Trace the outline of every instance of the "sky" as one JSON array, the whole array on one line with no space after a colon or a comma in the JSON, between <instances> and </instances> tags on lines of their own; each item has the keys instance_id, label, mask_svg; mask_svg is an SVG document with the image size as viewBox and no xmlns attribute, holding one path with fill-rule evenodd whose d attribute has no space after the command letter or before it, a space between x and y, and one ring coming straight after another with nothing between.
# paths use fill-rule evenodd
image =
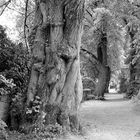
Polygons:
<instances>
[{"instance_id":1,"label":"sky","mask_svg":"<svg viewBox=\"0 0 140 140\"><path fill-rule=\"evenodd\" d=\"M8 10L4 11L4 12L0 17L0 25L4 26L5 28L6 26L6 31L8 36L11 40L16 41L18 37L18 32L16 30L16 20L17 12L10 10L6 9Z\"/></svg>"}]
</instances>

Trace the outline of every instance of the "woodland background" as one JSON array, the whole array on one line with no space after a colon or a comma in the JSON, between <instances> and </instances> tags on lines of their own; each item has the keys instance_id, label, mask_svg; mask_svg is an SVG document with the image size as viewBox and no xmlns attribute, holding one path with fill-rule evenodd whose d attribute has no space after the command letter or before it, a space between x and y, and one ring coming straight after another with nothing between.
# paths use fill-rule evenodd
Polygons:
<instances>
[{"instance_id":1,"label":"woodland background","mask_svg":"<svg viewBox=\"0 0 140 140\"><path fill-rule=\"evenodd\" d=\"M60 56L55 56L54 50L48 53L49 59L48 63L57 66L56 62L63 65L62 59L67 64L71 65L70 69L74 65L68 61L74 61L78 56L78 64L77 73L81 73L83 87L79 86L83 93L82 101L80 99L76 99L79 104L87 100L104 100L104 95L109 92L109 89L114 88L121 94L125 93L127 99L135 98L140 99L140 91L139 93L140 85L140 0L78 0L78 2L74 1L65 4L66 15L65 13L66 27L63 33L64 38L70 43L63 41L64 46L67 46L71 49L66 55L65 48L61 48L65 53ZM38 39L43 40L46 45L47 41L41 36L43 31L49 34L45 27L47 23L44 18L45 14L42 12L41 5L41 1L29 0L2 0L0 3L0 18L4 16L10 17L14 22L13 26L5 26L1 21L0 30L0 89L1 101L0 106L1 127L0 125L1 133L1 137L8 138L16 132L15 136L22 140L22 137L30 139L48 138L52 138L62 134L66 131L61 123L53 124L50 123L46 126L35 123L39 119L42 102L42 95L38 94L39 91L50 90L55 87L52 83L45 89L39 87L37 95L31 94L29 92L34 83L32 83L31 76L33 72L33 65L41 63L41 68L38 64L38 69L42 69L42 62L44 58L36 53L34 45L41 46L41 43L36 45L34 40L37 38L36 29L39 32ZM61 23L52 23L58 34L57 43L61 39L61 27L59 27ZM76 41L78 35L81 37L80 46L73 45ZM43 16L37 15L37 4L40 4L40 10ZM53 41L51 42L57 49L57 45L52 43L55 39L55 31L53 32L51 37ZM71 80L68 87L71 91L74 86ZM72 126L71 131L75 131L75 127L79 129L80 126ZM31 101L31 98L33 98L32 104L30 105L26 102ZM79 26L83 26L81 35L78 31L82 29ZM71 93L72 97L81 96ZM71 107L67 106L68 109L71 113ZM36 25L41 24L41 29ZM38 48L37 53L42 51ZM78 8L72 6L74 3ZM43 22L39 23L41 17ZM33 130L35 134L30 135ZM64 79L61 75L59 79ZM80 24L77 27L77 21ZM78 51L79 55L74 53ZM58 62L54 59L61 60ZM55 71L52 76L56 75ZM51 70L56 71L52 67ZM69 13L72 18L70 19ZM55 111L54 106L54 110L51 116ZM74 19L73 23L71 19ZM68 70L65 67L64 70ZM76 106L76 112L78 110ZM53 62L50 63L51 59ZM50 75L53 74L48 72ZM36 54L38 58L35 57Z\"/></svg>"}]
</instances>

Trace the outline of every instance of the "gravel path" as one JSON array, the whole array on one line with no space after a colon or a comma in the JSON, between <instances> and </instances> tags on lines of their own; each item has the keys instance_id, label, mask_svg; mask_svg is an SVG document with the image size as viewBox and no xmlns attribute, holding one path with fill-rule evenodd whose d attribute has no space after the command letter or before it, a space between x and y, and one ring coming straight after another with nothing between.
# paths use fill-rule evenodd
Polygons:
<instances>
[{"instance_id":1,"label":"gravel path","mask_svg":"<svg viewBox=\"0 0 140 140\"><path fill-rule=\"evenodd\" d=\"M107 94L105 98L107 99L104 101L88 101L82 104L81 110L80 112L82 121L84 121L84 125L86 129L89 127L89 131L87 133L86 139L91 140L140 140L140 109L134 105L133 101L123 99L123 94Z\"/></svg>"},{"instance_id":2,"label":"gravel path","mask_svg":"<svg viewBox=\"0 0 140 140\"><path fill-rule=\"evenodd\" d=\"M123 94L107 94L105 98L107 99L104 101L87 101L83 103L82 103L80 112L81 120L82 123L84 127L85 132L86 132L84 137L81 137L69 136L68 140L117 140L140 140L140 107L136 107L132 101L123 99Z\"/></svg>"}]
</instances>

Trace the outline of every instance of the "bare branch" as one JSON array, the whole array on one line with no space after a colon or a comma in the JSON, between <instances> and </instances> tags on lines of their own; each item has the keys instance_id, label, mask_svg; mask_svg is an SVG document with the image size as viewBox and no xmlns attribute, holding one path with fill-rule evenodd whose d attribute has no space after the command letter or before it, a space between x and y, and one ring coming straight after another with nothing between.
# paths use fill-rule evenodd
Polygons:
<instances>
[{"instance_id":1,"label":"bare branch","mask_svg":"<svg viewBox=\"0 0 140 140\"><path fill-rule=\"evenodd\" d=\"M27 16L28 17L33 13L36 11L34 10L30 12Z\"/></svg>"},{"instance_id":2,"label":"bare branch","mask_svg":"<svg viewBox=\"0 0 140 140\"><path fill-rule=\"evenodd\" d=\"M87 50L83 48L81 48L81 51L85 52L91 56L93 57L91 58L93 58L98 62L100 62L98 59L94 54Z\"/></svg>"},{"instance_id":3,"label":"bare branch","mask_svg":"<svg viewBox=\"0 0 140 140\"><path fill-rule=\"evenodd\" d=\"M15 11L20 14L23 15L24 15L24 13L15 9L8 6L6 7L9 9Z\"/></svg>"},{"instance_id":4,"label":"bare branch","mask_svg":"<svg viewBox=\"0 0 140 140\"><path fill-rule=\"evenodd\" d=\"M93 18L92 14L86 9L86 12Z\"/></svg>"},{"instance_id":5,"label":"bare branch","mask_svg":"<svg viewBox=\"0 0 140 140\"><path fill-rule=\"evenodd\" d=\"M12 1L10 0L4 3L5 4L0 5L0 9L2 7L4 7L0 14L0 16L1 16L10 3Z\"/></svg>"},{"instance_id":6,"label":"bare branch","mask_svg":"<svg viewBox=\"0 0 140 140\"><path fill-rule=\"evenodd\" d=\"M27 23L26 25L27 20L27 16L28 8L28 4L29 0L26 0L25 10L25 14L24 27L24 33L25 43L28 51L30 54L30 48L27 41L26 30L26 26L28 29Z\"/></svg>"},{"instance_id":7,"label":"bare branch","mask_svg":"<svg viewBox=\"0 0 140 140\"><path fill-rule=\"evenodd\" d=\"M11 2L11 0L10 0L6 2L1 5L0 4L0 8L4 6L5 6Z\"/></svg>"}]
</instances>

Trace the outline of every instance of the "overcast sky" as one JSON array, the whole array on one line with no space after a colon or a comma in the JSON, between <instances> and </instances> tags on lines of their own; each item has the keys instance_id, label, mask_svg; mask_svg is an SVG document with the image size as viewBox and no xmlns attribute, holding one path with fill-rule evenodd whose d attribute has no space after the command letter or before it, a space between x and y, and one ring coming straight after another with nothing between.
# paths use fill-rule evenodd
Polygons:
<instances>
[{"instance_id":1,"label":"overcast sky","mask_svg":"<svg viewBox=\"0 0 140 140\"><path fill-rule=\"evenodd\" d=\"M11 40L15 41L16 40L18 36L18 32L16 30L16 19L17 13L11 10L9 10L7 9L0 17L0 25L2 25L8 29L6 30L7 34L11 39Z\"/></svg>"}]
</instances>

